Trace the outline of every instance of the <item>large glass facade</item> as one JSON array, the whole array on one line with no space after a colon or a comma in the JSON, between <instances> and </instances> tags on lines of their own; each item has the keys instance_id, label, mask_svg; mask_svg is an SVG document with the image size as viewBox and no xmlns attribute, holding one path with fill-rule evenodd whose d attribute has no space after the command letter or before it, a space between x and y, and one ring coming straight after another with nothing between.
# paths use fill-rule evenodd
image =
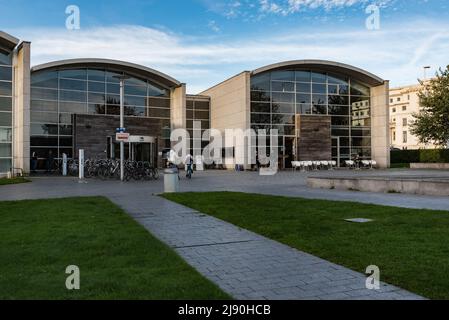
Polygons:
<instances>
[{"instance_id":1,"label":"large glass facade","mask_svg":"<svg viewBox=\"0 0 449 320\"><path fill-rule=\"evenodd\" d=\"M5 52L0 49L0 174L4 174L12 169L12 119L13 103L12 99L13 93L13 85L12 80L13 76L12 59L12 54Z\"/></svg>"},{"instance_id":2,"label":"large glass facade","mask_svg":"<svg viewBox=\"0 0 449 320\"><path fill-rule=\"evenodd\" d=\"M201 137L202 138L204 131L210 129L210 102L209 98L197 97L187 97L186 106L186 120L187 118L186 129L188 130L190 137L190 149L192 154L198 155L202 154L202 150L208 145L209 141L202 141ZM196 145L201 146L201 149L197 148L194 148L194 132L201 138L197 140ZM194 127L194 122L200 123L200 127Z\"/></svg>"},{"instance_id":3,"label":"large glass facade","mask_svg":"<svg viewBox=\"0 0 449 320\"><path fill-rule=\"evenodd\" d=\"M31 77L31 153L36 152L38 158L43 159L47 158L50 150L55 158L61 158L64 152L70 157L74 156L73 125L73 114L84 114L118 116L120 112L120 86L118 76L125 74L116 70L87 68L78 68L76 69L59 69L34 72ZM130 117L161 119L168 127L170 124L170 91L148 79L142 79L135 77L131 77L125 81L125 116Z\"/></svg>"},{"instance_id":4,"label":"large glass facade","mask_svg":"<svg viewBox=\"0 0 449 320\"><path fill-rule=\"evenodd\" d=\"M332 145L332 159L339 162L347 160L356 155L367 159L371 157L371 133L370 100L370 88L349 77L323 72L297 69L266 72L252 77L251 82L251 128L256 129L278 129L280 154L284 157L291 153L292 143L296 137L295 114L317 115L331 115ZM330 160L328 159L315 159L319 160Z\"/></svg>"}]
</instances>

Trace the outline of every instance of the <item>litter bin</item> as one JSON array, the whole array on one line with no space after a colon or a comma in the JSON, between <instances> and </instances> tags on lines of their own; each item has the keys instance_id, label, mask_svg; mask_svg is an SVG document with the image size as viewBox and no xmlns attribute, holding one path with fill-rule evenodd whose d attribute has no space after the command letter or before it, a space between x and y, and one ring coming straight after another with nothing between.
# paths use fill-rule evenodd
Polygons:
<instances>
[{"instance_id":1,"label":"litter bin","mask_svg":"<svg viewBox=\"0 0 449 320\"><path fill-rule=\"evenodd\" d=\"M179 188L178 169L176 168L170 168L164 170L164 192L167 193L174 193L179 192Z\"/></svg>"}]
</instances>

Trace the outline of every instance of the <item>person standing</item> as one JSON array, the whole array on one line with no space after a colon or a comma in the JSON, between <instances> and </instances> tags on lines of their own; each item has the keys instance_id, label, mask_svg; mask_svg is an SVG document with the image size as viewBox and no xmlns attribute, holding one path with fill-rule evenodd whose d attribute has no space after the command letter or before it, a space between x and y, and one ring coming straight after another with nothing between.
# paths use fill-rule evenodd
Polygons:
<instances>
[{"instance_id":1,"label":"person standing","mask_svg":"<svg viewBox=\"0 0 449 320\"><path fill-rule=\"evenodd\" d=\"M31 158L31 171L32 173L36 173L37 165L38 160L36 152L33 152Z\"/></svg>"}]
</instances>

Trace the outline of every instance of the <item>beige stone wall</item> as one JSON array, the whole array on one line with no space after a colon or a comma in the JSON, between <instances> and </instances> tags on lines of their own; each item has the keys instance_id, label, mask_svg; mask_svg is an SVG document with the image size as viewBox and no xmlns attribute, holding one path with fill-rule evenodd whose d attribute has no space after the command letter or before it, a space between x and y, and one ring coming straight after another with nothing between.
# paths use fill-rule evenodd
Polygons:
<instances>
[{"instance_id":1,"label":"beige stone wall","mask_svg":"<svg viewBox=\"0 0 449 320\"><path fill-rule=\"evenodd\" d=\"M18 48L14 55L14 108L13 133L14 137L13 148L13 162L14 168L20 168L27 173L30 171L30 50L31 44L28 42L23 42Z\"/></svg>"},{"instance_id":2,"label":"beige stone wall","mask_svg":"<svg viewBox=\"0 0 449 320\"><path fill-rule=\"evenodd\" d=\"M372 129L372 159L375 160L380 168L386 168L390 167L390 140L389 133L390 135L389 126L389 82L387 81L382 85L371 88L371 107Z\"/></svg>"},{"instance_id":3,"label":"beige stone wall","mask_svg":"<svg viewBox=\"0 0 449 320\"><path fill-rule=\"evenodd\" d=\"M219 84L201 93L201 95L211 96L211 128L220 130L224 136L225 129L238 129L245 130L250 128L250 72L244 72ZM237 164L245 164L245 154L236 151L235 160ZM247 144L241 142L236 145L236 150L247 150ZM229 147L227 144L225 147Z\"/></svg>"},{"instance_id":4,"label":"beige stone wall","mask_svg":"<svg viewBox=\"0 0 449 320\"><path fill-rule=\"evenodd\" d=\"M187 85L183 84L176 88L171 91L171 126L172 130L182 128L186 128L186 86Z\"/></svg>"}]
</instances>

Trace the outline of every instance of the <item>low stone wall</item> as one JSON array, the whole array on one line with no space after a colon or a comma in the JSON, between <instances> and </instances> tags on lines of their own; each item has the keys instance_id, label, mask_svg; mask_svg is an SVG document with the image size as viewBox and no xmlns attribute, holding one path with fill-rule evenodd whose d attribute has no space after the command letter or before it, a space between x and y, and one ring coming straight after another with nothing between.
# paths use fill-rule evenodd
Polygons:
<instances>
[{"instance_id":1,"label":"low stone wall","mask_svg":"<svg viewBox=\"0 0 449 320\"><path fill-rule=\"evenodd\" d=\"M426 169L445 170L449 170L449 163L411 163L410 166L411 169Z\"/></svg>"},{"instance_id":2,"label":"low stone wall","mask_svg":"<svg viewBox=\"0 0 449 320\"><path fill-rule=\"evenodd\" d=\"M414 179L400 179L378 178L342 178L320 177L309 177L307 181L307 185L312 188L348 190L367 192L390 193L399 193L425 195L440 196L449 196L449 180L444 180Z\"/></svg>"}]
</instances>

